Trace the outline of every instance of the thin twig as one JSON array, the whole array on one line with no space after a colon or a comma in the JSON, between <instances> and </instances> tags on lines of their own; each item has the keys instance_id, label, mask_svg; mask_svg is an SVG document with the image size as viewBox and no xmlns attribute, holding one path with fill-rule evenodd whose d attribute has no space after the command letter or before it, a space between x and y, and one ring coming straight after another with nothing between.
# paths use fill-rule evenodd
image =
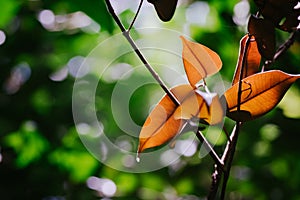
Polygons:
<instances>
[{"instance_id":1,"label":"thin twig","mask_svg":"<svg viewBox=\"0 0 300 200\"><path fill-rule=\"evenodd\" d=\"M177 107L178 105L179 107L180 103L173 93L172 93L160 78L141 52L134 41L131 37L128 31L127 31L117 15L116 14L110 2L110 0L105 0L109 13L110 13L122 32L124 36L130 44L138 56L145 66L149 71L153 77L160 85L165 92L170 98Z\"/></svg>"},{"instance_id":2,"label":"thin twig","mask_svg":"<svg viewBox=\"0 0 300 200\"><path fill-rule=\"evenodd\" d=\"M299 30L297 30L293 32L287 40L287 41L284 42L277 50L272 60L267 60L264 65L263 64L262 71L264 71L266 69L278 59L282 54L286 52L295 41L297 34L299 34Z\"/></svg>"},{"instance_id":3,"label":"thin twig","mask_svg":"<svg viewBox=\"0 0 300 200\"><path fill-rule=\"evenodd\" d=\"M222 175L222 170L216 165L214 165L214 169L215 168L213 175L212 173L212 181L210 191L207 198L209 200L214 200L216 199L219 183L221 179Z\"/></svg>"},{"instance_id":4,"label":"thin twig","mask_svg":"<svg viewBox=\"0 0 300 200\"><path fill-rule=\"evenodd\" d=\"M133 26L140 11L143 3L143 0L141 0L136 13L128 29L126 30L129 32Z\"/></svg>"},{"instance_id":5,"label":"thin twig","mask_svg":"<svg viewBox=\"0 0 300 200\"><path fill-rule=\"evenodd\" d=\"M233 154L231 152L234 145L234 142L232 141L236 140L235 142L235 144L237 140L236 136L239 130L238 124L237 123L235 127L234 127L230 136L230 138L227 142L225 149L221 158L222 163L224 163L224 165L223 170L222 170L216 166L215 165L215 169L212 175L212 180L210 192L208 196L208 200L215 200L220 183L221 181L223 171L224 173L224 177L227 172L229 176L228 167L228 159L231 155L233 158ZM224 181L226 180L223 180L223 185L224 191L226 187L226 184L224 188Z\"/></svg>"},{"instance_id":6,"label":"thin twig","mask_svg":"<svg viewBox=\"0 0 300 200\"><path fill-rule=\"evenodd\" d=\"M294 42L296 38L297 33L299 33L299 31L294 31L290 36L287 41L280 46L276 52L273 59L273 62L278 59L279 55L280 56L289 49L289 48Z\"/></svg>"},{"instance_id":7,"label":"thin twig","mask_svg":"<svg viewBox=\"0 0 300 200\"><path fill-rule=\"evenodd\" d=\"M216 153L212 147L206 139L202 133L199 129L199 127L196 133L197 138L201 141L204 146L204 148L208 151L210 155L213 159L217 165L219 167L223 170L224 163L223 162Z\"/></svg>"},{"instance_id":8,"label":"thin twig","mask_svg":"<svg viewBox=\"0 0 300 200\"><path fill-rule=\"evenodd\" d=\"M119 18L116 14L110 2L110 0L105 0L107 8L109 12L112 16L114 20L117 24L121 30L122 32L126 32L126 30Z\"/></svg>"},{"instance_id":9,"label":"thin twig","mask_svg":"<svg viewBox=\"0 0 300 200\"><path fill-rule=\"evenodd\" d=\"M228 153L225 154L225 157L222 157L222 161L226 162L226 169L224 173L223 180L223 182L221 192L221 198L219 199L224 199L225 197L226 190L227 184L231 169L233 159L235 152L238 139L240 129L241 125L241 123L240 122L236 122L236 125L231 138L231 142L229 146Z\"/></svg>"}]
</instances>

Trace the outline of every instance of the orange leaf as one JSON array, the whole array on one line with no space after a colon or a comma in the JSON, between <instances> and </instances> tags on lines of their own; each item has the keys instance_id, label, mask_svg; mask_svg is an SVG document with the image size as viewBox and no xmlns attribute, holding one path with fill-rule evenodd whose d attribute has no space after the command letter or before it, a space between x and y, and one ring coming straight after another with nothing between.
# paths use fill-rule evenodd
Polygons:
<instances>
[{"instance_id":1,"label":"orange leaf","mask_svg":"<svg viewBox=\"0 0 300 200\"><path fill-rule=\"evenodd\" d=\"M192 118L193 117L197 116L200 111L204 113L208 113L209 112L209 108L204 99L204 98L197 93L192 90L186 97L179 107L178 107L174 113L174 118L177 119L183 119L188 120Z\"/></svg>"},{"instance_id":2,"label":"orange leaf","mask_svg":"<svg viewBox=\"0 0 300 200\"><path fill-rule=\"evenodd\" d=\"M251 39L250 37L250 42L245 56L246 62L245 60L245 65L243 71L242 79L246 77L256 73L260 71L259 70L261 60L261 56L258 50L257 44L255 39L253 36ZM246 43L249 37L247 33L241 40L240 43L240 47L238 61L232 84L233 85L239 81L241 71L242 67L243 59L245 51Z\"/></svg>"},{"instance_id":3,"label":"orange leaf","mask_svg":"<svg viewBox=\"0 0 300 200\"><path fill-rule=\"evenodd\" d=\"M181 130L187 121L193 117L197 117L209 124L216 124L220 122L223 118L223 110L216 94L212 94L210 98L210 102L207 102L207 98L203 92L196 91L189 85L181 85L174 87L171 91L180 102L180 106L176 107L172 100L166 95L162 98L158 104L152 111L146 120L142 128L140 135L140 141L139 145L138 152L142 152L144 150L148 148L155 147L161 145L165 143L177 135Z\"/></svg>"},{"instance_id":4,"label":"orange leaf","mask_svg":"<svg viewBox=\"0 0 300 200\"><path fill-rule=\"evenodd\" d=\"M283 97L286 92L293 82L300 78L300 75L294 75L288 74L278 70L273 70L255 74L245 78L242 80L240 109L238 112L238 93L239 83L237 83L225 92L224 96L226 100L227 104L227 116L234 120L239 121L248 121L256 118L263 115L273 109L280 101Z\"/></svg>"},{"instance_id":5,"label":"orange leaf","mask_svg":"<svg viewBox=\"0 0 300 200\"><path fill-rule=\"evenodd\" d=\"M146 120L144 124L140 133L140 140L139 145L138 152L142 152L145 149L158 146L168 141L179 133L184 124L184 118L175 118L174 113L178 107L174 103L169 97L168 95L165 95L158 104L152 111ZM193 93L193 88L188 85L181 85L171 89L171 91L181 104L186 97Z\"/></svg>"},{"instance_id":6,"label":"orange leaf","mask_svg":"<svg viewBox=\"0 0 300 200\"><path fill-rule=\"evenodd\" d=\"M211 125L214 125L219 123L223 120L224 114L223 108L220 102L219 96L215 93L212 93L210 98L211 98L210 102L208 103L209 107L209 112L207 113L202 110L200 110L198 117L198 118L202 119L207 123ZM206 116L204 115L207 114Z\"/></svg>"},{"instance_id":7,"label":"orange leaf","mask_svg":"<svg viewBox=\"0 0 300 200\"><path fill-rule=\"evenodd\" d=\"M182 41L183 45L183 49L182 56L185 70L189 81L191 85L195 88L195 85L202 79L208 76L217 72L221 69L222 63L222 62L218 54L213 51L205 46L198 43L192 42L181 36Z\"/></svg>"},{"instance_id":8,"label":"orange leaf","mask_svg":"<svg viewBox=\"0 0 300 200\"><path fill-rule=\"evenodd\" d=\"M176 8L177 2L179 0L148 0L148 2L153 4L157 13L159 17L162 21L170 21L173 16Z\"/></svg>"}]
</instances>

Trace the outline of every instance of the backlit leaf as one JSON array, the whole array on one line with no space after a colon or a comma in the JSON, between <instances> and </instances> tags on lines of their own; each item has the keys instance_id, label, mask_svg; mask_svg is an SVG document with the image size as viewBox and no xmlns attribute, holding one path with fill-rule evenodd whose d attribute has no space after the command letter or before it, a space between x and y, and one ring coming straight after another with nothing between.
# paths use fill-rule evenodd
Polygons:
<instances>
[{"instance_id":1,"label":"backlit leaf","mask_svg":"<svg viewBox=\"0 0 300 200\"><path fill-rule=\"evenodd\" d=\"M179 118L174 118L173 115L177 107L174 103L169 97L168 95L165 95L158 104L152 111L146 120L144 124L140 133L140 141L138 151L139 153L145 149L161 145L168 141L172 138L179 133L184 123L184 120ZM171 91L181 104L185 97L190 94L193 90L191 86L187 85L181 85L171 89Z\"/></svg>"},{"instance_id":2,"label":"backlit leaf","mask_svg":"<svg viewBox=\"0 0 300 200\"><path fill-rule=\"evenodd\" d=\"M182 55L184 66L188 79L190 83L193 87L202 79L208 76L217 72L221 69L222 65L222 62L218 54L213 51L205 46L198 43L192 42L181 36L182 41L183 45L183 50Z\"/></svg>"},{"instance_id":3,"label":"backlit leaf","mask_svg":"<svg viewBox=\"0 0 300 200\"><path fill-rule=\"evenodd\" d=\"M202 110L199 113L198 118L202 119L206 122L211 125L214 125L220 123L223 119L224 115L223 106L221 104L219 96L216 94L215 93L212 97L212 100L210 105L209 106L209 115L206 117L204 117Z\"/></svg>"},{"instance_id":4,"label":"backlit leaf","mask_svg":"<svg viewBox=\"0 0 300 200\"><path fill-rule=\"evenodd\" d=\"M205 123L208 124L213 125L217 124L221 122L224 116L224 114L222 106L219 100L219 96L215 93L207 93L196 90L195 89L195 93L191 92L185 99L182 103L176 110L173 116L177 119L184 119L188 120L192 118L192 117L196 117L200 119L200 121Z\"/></svg>"},{"instance_id":5,"label":"backlit leaf","mask_svg":"<svg viewBox=\"0 0 300 200\"><path fill-rule=\"evenodd\" d=\"M217 95L213 95L211 101L211 105L208 105L206 100L201 95L201 93L195 92L193 88L189 85L180 85L170 90L176 97L180 101L180 106L176 106L170 98L166 95L162 98L158 104L152 111L146 120L142 128L140 135L140 141L139 145L138 152L141 152L145 149L158 146L164 144L178 134L181 130L187 121L194 117L198 117L204 121L208 123L218 123L222 120L223 116L223 112L219 110L219 99ZM217 115L221 115L221 117L217 116L211 116L211 112ZM214 104L215 108L210 107Z\"/></svg>"},{"instance_id":6,"label":"backlit leaf","mask_svg":"<svg viewBox=\"0 0 300 200\"><path fill-rule=\"evenodd\" d=\"M240 108L238 112L238 93L239 83L237 83L225 92L224 96L226 100L227 104L227 116L234 120L239 121L248 121L256 118L263 115L273 109L281 100L288 89L300 76L300 75L294 75L288 74L278 70L273 70L252 75L242 80Z\"/></svg>"},{"instance_id":7,"label":"backlit leaf","mask_svg":"<svg viewBox=\"0 0 300 200\"><path fill-rule=\"evenodd\" d=\"M220 102L220 101L219 97L217 93L207 93L199 91L196 91L205 101L207 105L205 108L199 109L198 118L203 122L207 124L214 125L219 123L223 120L224 114L223 108Z\"/></svg>"},{"instance_id":8,"label":"backlit leaf","mask_svg":"<svg viewBox=\"0 0 300 200\"><path fill-rule=\"evenodd\" d=\"M179 0L148 0L148 2L153 4L157 13L159 17L162 21L170 21L173 16L177 5L177 1Z\"/></svg>"},{"instance_id":9,"label":"backlit leaf","mask_svg":"<svg viewBox=\"0 0 300 200\"><path fill-rule=\"evenodd\" d=\"M186 97L179 107L178 107L174 113L174 118L177 119L184 119L188 120L195 116L199 115L199 112L203 113L203 116L205 116L209 115L209 107L207 104L207 103L204 98L197 93L193 91L191 91Z\"/></svg>"},{"instance_id":10,"label":"backlit leaf","mask_svg":"<svg viewBox=\"0 0 300 200\"><path fill-rule=\"evenodd\" d=\"M242 67L243 59L246 59L245 64L243 71L242 79L246 77L256 73L260 71L259 70L261 60L261 56L258 50L257 44L255 38L252 36L249 43L247 50L245 49L246 47L246 43L249 37L247 33L241 40L240 43L240 47L238 61L232 84L234 84L233 85L239 81ZM247 51L245 55L245 58L244 57L245 50Z\"/></svg>"},{"instance_id":11,"label":"backlit leaf","mask_svg":"<svg viewBox=\"0 0 300 200\"><path fill-rule=\"evenodd\" d=\"M254 36L257 42L258 48L259 51L262 56L268 59L273 59L273 57L275 53L275 27L273 23L270 21L271 20L258 18L254 16L251 16L249 20L248 26L248 30L250 34Z\"/></svg>"}]
</instances>

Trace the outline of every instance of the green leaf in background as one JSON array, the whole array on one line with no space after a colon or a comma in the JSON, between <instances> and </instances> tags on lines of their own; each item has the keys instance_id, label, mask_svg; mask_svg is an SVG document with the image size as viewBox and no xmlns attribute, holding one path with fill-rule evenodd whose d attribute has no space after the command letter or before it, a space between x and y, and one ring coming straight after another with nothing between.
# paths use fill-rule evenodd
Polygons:
<instances>
[{"instance_id":1,"label":"green leaf in background","mask_svg":"<svg viewBox=\"0 0 300 200\"><path fill-rule=\"evenodd\" d=\"M53 152L52 153L49 158L50 162L51 163L56 165L61 169L64 171L68 172L70 175L71 180L75 181L76 182L83 182L90 176L94 173L96 168L98 165L98 161L87 152L85 151L79 151L64 149L58 149Z\"/></svg>"},{"instance_id":2,"label":"green leaf in background","mask_svg":"<svg viewBox=\"0 0 300 200\"><path fill-rule=\"evenodd\" d=\"M1 29L5 28L10 21L14 18L16 14L19 9L21 4L20 1L16 0L8 0L10 1L4 0L0 0L0 6L1 10L0 15L0 29Z\"/></svg>"},{"instance_id":3,"label":"green leaf in background","mask_svg":"<svg viewBox=\"0 0 300 200\"><path fill-rule=\"evenodd\" d=\"M48 141L40 134L36 127L35 123L31 121L26 121L17 132L14 132L8 135L4 138L6 147L10 147L14 150L17 155L16 162L17 167L22 168L23 168L38 160L45 152L49 147Z\"/></svg>"}]
</instances>

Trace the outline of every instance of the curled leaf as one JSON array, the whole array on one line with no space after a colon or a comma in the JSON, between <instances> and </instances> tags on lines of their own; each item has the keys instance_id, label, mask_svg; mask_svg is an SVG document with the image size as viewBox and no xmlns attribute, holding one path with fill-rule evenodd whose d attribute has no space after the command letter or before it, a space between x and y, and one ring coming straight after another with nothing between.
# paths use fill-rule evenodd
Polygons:
<instances>
[{"instance_id":1,"label":"curled leaf","mask_svg":"<svg viewBox=\"0 0 300 200\"><path fill-rule=\"evenodd\" d=\"M266 19L258 18L252 15L249 20L248 25L248 30L250 34L254 36L257 42L259 53L264 57L271 60L273 57L275 53L275 27L273 23L270 20Z\"/></svg>"},{"instance_id":2,"label":"curled leaf","mask_svg":"<svg viewBox=\"0 0 300 200\"><path fill-rule=\"evenodd\" d=\"M220 70L222 66L222 62L220 58L217 53L216 53L207 47L198 43L192 42L181 36L182 41L183 45L183 49L182 56L185 70L189 81L191 85L195 88L195 85L202 79L208 76L209 75L216 73Z\"/></svg>"},{"instance_id":3,"label":"curled leaf","mask_svg":"<svg viewBox=\"0 0 300 200\"><path fill-rule=\"evenodd\" d=\"M243 70L243 74L241 76L242 79L246 77L256 73L260 71L259 70L261 60L261 56L258 50L257 44L254 36L253 35L250 39L248 34L241 39L240 44L240 48L239 52L238 61L232 84L233 85L239 81L243 63L243 59L247 59L245 61L245 65ZM247 40L249 40L249 44L247 50L246 47ZM245 55L245 51L247 51L246 53Z\"/></svg>"},{"instance_id":4,"label":"curled leaf","mask_svg":"<svg viewBox=\"0 0 300 200\"><path fill-rule=\"evenodd\" d=\"M243 79L241 86L241 100L242 101L238 102L238 97L239 83L237 83L227 90L224 95L227 103L227 116L232 119L238 121L242 121L242 122L251 120L261 116L273 109L281 100L288 89L300 76L300 75L294 75L288 74L278 70L273 70L252 75ZM237 108L240 107L240 109Z\"/></svg>"},{"instance_id":5,"label":"curled leaf","mask_svg":"<svg viewBox=\"0 0 300 200\"><path fill-rule=\"evenodd\" d=\"M153 4L157 13L159 17L162 21L170 21L173 16L176 8L177 2L179 0L148 0L148 2Z\"/></svg>"},{"instance_id":6,"label":"curled leaf","mask_svg":"<svg viewBox=\"0 0 300 200\"><path fill-rule=\"evenodd\" d=\"M148 148L155 147L161 145L165 143L174 137L180 132L187 121L194 117L198 117L204 121L208 123L216 124L220 122L223 118L223 112L219 110L219 99L217 95L214 95L211 100L211 105L208 105L204 97L201 96L201 93L196 92L190 85L180 85L170 90L180 102L180 106L176 106L170 98L166 94L159 102L149 115L144 124L140 133L140 140L139 145L138 152L142 152L144 150ZM215 108L211 107L215 105ZM212 116L212 112L215 116ZM221 117L219 116L221 113Z\"/></svg>"}]
</instances>

